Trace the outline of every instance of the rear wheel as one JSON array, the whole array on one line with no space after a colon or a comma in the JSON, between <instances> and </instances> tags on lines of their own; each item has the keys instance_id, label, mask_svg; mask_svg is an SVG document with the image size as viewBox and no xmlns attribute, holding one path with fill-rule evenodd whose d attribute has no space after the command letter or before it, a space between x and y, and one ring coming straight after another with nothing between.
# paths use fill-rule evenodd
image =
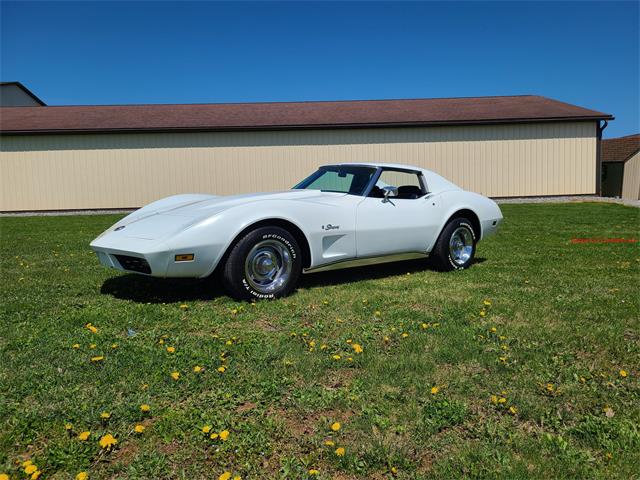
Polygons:
<instances>
[{"instance_id":1,"label":"rear wheel","mask_svg":"<svg viewBox=\"0 0 640 480\"><path fill-rule=\"evenodd\" d=\"M457 218L450 221L443 230L434 248L431 253L432 262L437 269L445 271L458 270L467 268L472 264L475 253L477 239L471 223L467 218Z\"/></svg>"},{"instance_id":2,"label":"rear wheel","mask_svg":"<svg viewBox=\"0 0 640 480\"><path fill-rule=\"evenodd\" d=\"M283 228L266 226L249 232L245 235L233 246L225 264L222 274L225 287L232 297L243 300L280 298L290 294L296 287L302 268L302 260L301 251L293 235Z\"/></svg>"}]
</instances>

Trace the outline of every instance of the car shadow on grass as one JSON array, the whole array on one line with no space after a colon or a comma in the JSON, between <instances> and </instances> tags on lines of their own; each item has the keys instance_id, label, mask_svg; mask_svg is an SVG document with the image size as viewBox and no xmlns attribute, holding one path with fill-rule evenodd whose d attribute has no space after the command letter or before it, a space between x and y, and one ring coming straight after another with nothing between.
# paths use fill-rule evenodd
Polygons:
<instances>
[{"instance_id":1,"label":"car shadow on grass","mask_svg":"<svg viewBox=\"0 0 640 480\"><path fill-rule=\"evenodd\" d=\"M101 288L101 293L120 299L143 303L171 303L193 301L208 301L213 300L226 294L220 282L212 278L206 279L162 279L133 274L125 274L106 279ZM334 270L302 275L299 284L299 288L314 288L351 283L366 280L372 280L428 270L435 271L427 259L419 259ZM485 262L485 258L475 258L473 264Z\"/></svg>"},{"instance_id":2,"label":"car shadow on grass","mask_svg":"<svg viewBox=\"0 0 640 480\"><path fill-rule=\"evenodd\" d=\"M133 274L125 274L106 279L101 288L101 293L120 299L143 303L169 303L193 301L207 301L225 295L224 288L212 279L163 279Z\"/></svg>"},{"instance_id":3,"label":"car shadow on grass","mask_svg":"<svg viewBox=\"0 0 640 480\"><path fill-rule=\"evenodd\" d=\"M419 272L427 270L435 273L439 273L431 264L428 259L415 259L413 260L408 260L371 265L307 274L302 276L299 286L302 288L310 288L344 284L367 280L372 280ZM484 258L474 258L473 264L481 263L487 260Z\"/></svg>"}]
</instances>

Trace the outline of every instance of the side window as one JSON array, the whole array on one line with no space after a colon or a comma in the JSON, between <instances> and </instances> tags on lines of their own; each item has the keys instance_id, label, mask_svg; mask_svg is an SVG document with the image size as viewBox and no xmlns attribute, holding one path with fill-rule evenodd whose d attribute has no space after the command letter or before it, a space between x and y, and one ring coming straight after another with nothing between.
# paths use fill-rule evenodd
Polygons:
<instances>
[{"instance_id":1,"label":"side window","mask_svg":"<svg viewBox=\"0 0 640 480\"><path fill-rule=\"evenodd\" d=\"M377 198L383 198L384 194L382 188L386 186L394 186L398 188L398 199L417 199L421 197L426 193L423 188L419 174L396 170L384 170L372 190L369 196Z\"/></svg>"}]
</instances>

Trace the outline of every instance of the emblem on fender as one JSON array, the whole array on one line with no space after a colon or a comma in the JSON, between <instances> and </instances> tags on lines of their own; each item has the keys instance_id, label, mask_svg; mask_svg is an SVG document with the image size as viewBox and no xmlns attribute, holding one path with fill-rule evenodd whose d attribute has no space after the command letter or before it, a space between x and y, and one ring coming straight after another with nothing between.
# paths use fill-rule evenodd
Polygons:
<instances>
[{"instance_id":1,"label":"emblem on fender","mask_svg":"<svg viewBox=\"0 0 640 480\"><path fill-rule=\"evenodd\" d=\"M328 225L322 225L322 229L325 230L336 230L340 228L338 225L326 224Z\"/></svg>"}]
</instances>

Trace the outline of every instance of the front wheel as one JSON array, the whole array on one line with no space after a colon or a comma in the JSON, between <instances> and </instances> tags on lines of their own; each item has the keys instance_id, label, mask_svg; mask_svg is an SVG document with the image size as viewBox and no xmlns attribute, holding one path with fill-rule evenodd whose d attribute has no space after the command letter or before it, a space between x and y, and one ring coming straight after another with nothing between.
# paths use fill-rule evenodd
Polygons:
<instances>
[{"instance_id":1,"label":"front wheel","mask_svg":"<svg viewBox=\"0 0 640 480\"><path fill-rule=\"evenodd\" d=\"M431 253L431 258L434 266L440 270L447 271L458 270L467 268L472 264L475 253L477 239L471 223L467 218L456 218L449 222L442 231L434 248Z\"/></svg>"},{"instance_id":2,"label":"front wheel","mask_svg":"<svg viewBox=\"0 0 640 480\"><path fill-rule=\"evenodd\" d=\"M245 235L233 246L225 264L222 274L224 285L231 296L240 300L270 299L283 297L290 294L296 287L302 268L302 261L301 252L297 242L293 235L283 228L266 226L249 232Z\"/></svg>"}]
</instances>

